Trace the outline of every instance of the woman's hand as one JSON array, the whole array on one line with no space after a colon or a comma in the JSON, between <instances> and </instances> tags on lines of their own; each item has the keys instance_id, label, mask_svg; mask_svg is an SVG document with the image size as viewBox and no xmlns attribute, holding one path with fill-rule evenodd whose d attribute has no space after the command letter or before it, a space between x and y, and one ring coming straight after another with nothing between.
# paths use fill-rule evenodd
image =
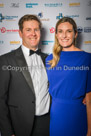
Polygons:
<instances>
[{"instance_id":1,"label":"woman's hand","mask_svg":"<svg viewBox=\"0 0 91 136\"><path fill-rule=\"evenodd\" d=\"M86 104L86 97L85 97L82 102L85 106Z\"/></svg>"},{"instance_id":2,"label":"woman's hand","mask_svg":"<svg viewBox=\"0 0 91 136\"><path fill-rule=\"evenodd\" d=\"M89 130L88 128L88 131L87 136L91 136L91 129Z\"/></svg>"},{"instance_id":3,"label":"woman's hand","mask_svg":"<svg viewBox=\"0 0 91 136\"><path fill-rule=\"evenodd\" d=\"M91 92L90 92L86 94L86 102L87 114L88 126L87 136L91 136Z\"/></svg>"}]
</instances>

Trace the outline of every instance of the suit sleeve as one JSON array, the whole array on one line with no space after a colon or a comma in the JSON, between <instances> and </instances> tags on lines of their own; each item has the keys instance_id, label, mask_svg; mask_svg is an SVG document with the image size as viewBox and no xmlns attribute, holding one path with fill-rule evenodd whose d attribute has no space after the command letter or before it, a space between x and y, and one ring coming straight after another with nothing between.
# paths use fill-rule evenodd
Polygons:
<instances>
[{"instance_id":1,"label":"suit sleeve","mask_svg":"<svg viewBox=\"0 0 91 136\"><path fill-rule=\"evenodd\" d=\"M8 99L8 92L10 80L10 73L7 66L8 66L6 59L6 58L5 56L1 56L0 59L0 127L1 135L4 136L12 136L10 135L14 134L11 123L10 116L7 103Z\"/></svg>"}]
</instances>

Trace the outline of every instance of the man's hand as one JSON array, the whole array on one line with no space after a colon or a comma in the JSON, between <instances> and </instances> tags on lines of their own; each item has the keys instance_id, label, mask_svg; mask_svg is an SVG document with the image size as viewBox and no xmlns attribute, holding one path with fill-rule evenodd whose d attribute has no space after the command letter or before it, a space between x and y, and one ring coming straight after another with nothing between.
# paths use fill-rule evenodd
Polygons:
<instances>
[{"instance_id":1,"label":"man's hand","mask_svg":"<svg viewBox=\"0 0 91 136\"><path fill-rule=\"evenodd\" d=\"M14 136L16 135L12 135L10 136Z\"/></svg>"}]
</instances>

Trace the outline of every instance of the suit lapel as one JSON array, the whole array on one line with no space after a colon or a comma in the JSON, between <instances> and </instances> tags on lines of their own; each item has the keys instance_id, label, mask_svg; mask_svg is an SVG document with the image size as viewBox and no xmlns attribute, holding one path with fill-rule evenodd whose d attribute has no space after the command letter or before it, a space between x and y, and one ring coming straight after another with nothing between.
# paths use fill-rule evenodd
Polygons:
<instances>
[{"instance_id":1,"label":"suit lapel","mask_svg":"<svg viewBox=\"0 0 91 136\"><path fill-rule=\"evenodd\" d=\"M28 70L28 67L23 54L22 51L21 47L20 47L16 50L15 54L17 63L18 63L19 67L20 67L24 70L22 70L22 73L27 82L33 93L34 93L34 89L32 81L31 76Z\"/></svg>"},{"instance_id":2,"label":"suit lapel","mask_svg":"<svg viewBox=\"0 0 91 136\"><path fill-rule=\"evenodd\" d=\"M45 67L45 60L48 55L43 53L40 54L40 55L44 64Z\"/></svg>"}]
</instances>

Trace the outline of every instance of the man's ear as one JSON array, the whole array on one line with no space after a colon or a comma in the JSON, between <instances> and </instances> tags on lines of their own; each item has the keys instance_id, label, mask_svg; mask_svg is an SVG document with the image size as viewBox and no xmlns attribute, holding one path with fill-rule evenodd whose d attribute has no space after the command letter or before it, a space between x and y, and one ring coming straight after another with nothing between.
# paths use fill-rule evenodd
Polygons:
<instances>
[{"instance_id":1,"label":"man's ear","mask_svg":"<svg viewBox=\"0 0 91 136\"><path fill-rule=\"evenodd\" d=\"M22 33L20 29L19 31L19 35L22 39Z\"/></svg>"}]
</instances>

